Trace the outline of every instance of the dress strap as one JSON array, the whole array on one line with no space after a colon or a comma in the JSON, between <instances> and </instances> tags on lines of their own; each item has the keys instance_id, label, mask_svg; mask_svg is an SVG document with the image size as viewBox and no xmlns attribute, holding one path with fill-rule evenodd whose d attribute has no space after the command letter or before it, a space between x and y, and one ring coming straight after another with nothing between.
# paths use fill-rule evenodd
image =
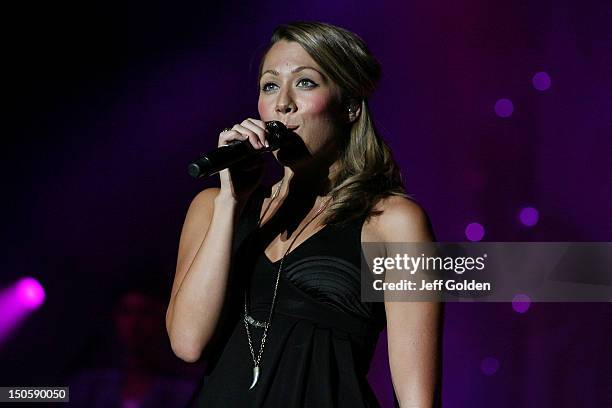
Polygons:
<instances>
[{"instance_id":1,"label":"dress strap","mask_svg":"<svg viewBox=\"0 0 612 408\"><path fill-rule=\"evenodd\" d=\"M249 198L239 218L234 235L234 248L237 249L248 236L252 232L257 228L263 202L270 187L259 185Z\"/></svg>"}]
</instances>

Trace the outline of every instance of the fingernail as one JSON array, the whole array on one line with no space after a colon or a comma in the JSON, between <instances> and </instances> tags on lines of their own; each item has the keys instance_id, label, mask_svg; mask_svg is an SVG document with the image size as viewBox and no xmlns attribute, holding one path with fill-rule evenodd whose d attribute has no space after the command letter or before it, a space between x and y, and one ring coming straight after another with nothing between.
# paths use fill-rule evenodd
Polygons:
<instances>
[{"instance_id":1,"label":"fingernail","mask_svg":"<svg viewBox=\"0 0 612 408\"><path fill-rule=\"evenodd\" d=\"M269 143L266 139L265 143L265 147L268 148L269 148Z\"/></svg>"}]
</instances>

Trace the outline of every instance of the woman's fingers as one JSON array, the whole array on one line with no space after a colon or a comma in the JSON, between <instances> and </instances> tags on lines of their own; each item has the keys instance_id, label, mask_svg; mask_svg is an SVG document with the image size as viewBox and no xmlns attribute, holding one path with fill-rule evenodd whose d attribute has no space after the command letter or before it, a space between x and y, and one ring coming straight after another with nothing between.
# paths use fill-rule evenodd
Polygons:
<instances>
[{"instance_id":1,"label":"woman's fingers","mask_svg":"<svg viewBox=\"0 0 612 408\"><path fill-rule=\"evenodd\" d=\"M245 120L240 124L245 128L248 129L254 133L258 137L259 141L262 145L267 147L269 146L267 140L266 141L267 132L264 121L255 119L249 118Z\"/></svg>"},{"instance_id":2,"label":"woman's fingers","mask_svg":"<svg viewBox=\"0 0 612 408\"><path fill-rule=\"evenodd\" d=\"M227 129L229 130L225 130L220 133L219 138L218 147L225 145L226 145L230 142L236 140L245 140L249 137L246 135L244 135L237 131L232 129Z\"/></svg>"},{"instance_id":3,"label":"woman's fingers","mask_svg":"<svg viewBox=\"0 0 612 408\"><path fill-rule=\"evenodd\" d=\"M245 136L247 136L251 144L255 149L259 149L263 148L263 144L261 143L259 138L257 134L251 130L239 124L237 124L231 129Z\"/></svg>"},{"instance_id":4,"label":"woman's fingers","mask_svg":"<svg viewBox=\"0 0 612 408\"><path fill-rule=\"evenodd\" d=\"M264 121L248 118L240 124L236 124L230 129L222 131L219 136L219 146L225 145L234 140L244 140L248 139L254 148L259 149L266 147L269 147L266 137L267 130L266 130Z\"/></svg>"},{"instance_id":5,"label":"woman's fingers","mask_svg":"<svg viewBox=\"0 0 612 408\"><path fill-rule=\"evenodd\" d=\"M265 171L265 159L258 154L253 155L232 166L219 172L221 183L221 189L228 192L232 196L241 200L246 198L261 181ZM245 120L240 124L236 124L230 129L223 130L219 135L218 146L220 147L239 140L242 141L249 140L249 144L256 150L263 149L266 144L266 134L265 123L259 120L250 118Z\"/></svg>"}]
</instances>

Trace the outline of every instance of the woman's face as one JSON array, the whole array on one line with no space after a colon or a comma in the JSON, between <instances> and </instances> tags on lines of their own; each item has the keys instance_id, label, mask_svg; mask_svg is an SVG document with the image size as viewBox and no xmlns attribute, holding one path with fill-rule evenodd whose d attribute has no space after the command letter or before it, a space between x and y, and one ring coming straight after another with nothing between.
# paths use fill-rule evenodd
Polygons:
<instances>
[{"instance_id":1,"label":"woman's face","mask_svg":"<svg viewBox=\"0 0 612 408\"><path fill-rule=\"evenodd\" d=\"M298 43L283 40L275 43L266 54L259 83L259 93L258 108L261 120L266 121L277 120L282 122L299 136L304 145L300 154L287 154L283 155L283 149L274 153L280 162L287 165L312 157L322 157L337 152L338 144L346 125L339 87L326 76L318 65Z\"/></svg>"}]
</instances>

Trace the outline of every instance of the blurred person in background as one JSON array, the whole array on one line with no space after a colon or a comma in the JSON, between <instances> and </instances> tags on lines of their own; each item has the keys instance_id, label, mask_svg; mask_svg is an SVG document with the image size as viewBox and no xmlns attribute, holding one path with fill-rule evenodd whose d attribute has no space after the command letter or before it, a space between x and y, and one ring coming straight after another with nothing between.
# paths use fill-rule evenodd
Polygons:
<instances>
[{"instance_id":1,"label":"blurred person in background","mask_svg":"<svg viewBox=\"0 0 612 408\"><path fill-rule=\"evenodd\" d=\"M108 407L127 408L184 408L196 384L189 379L176 377L167 363L169 347L164 331L163 317L166 304L160 290L131 284L121 289L115 301L112 316L115 335L115 343L110 359L115 361L112 367L82 370L70 379L70 406L89 408L104 408Z\"/></svg>"}]
</instances>

